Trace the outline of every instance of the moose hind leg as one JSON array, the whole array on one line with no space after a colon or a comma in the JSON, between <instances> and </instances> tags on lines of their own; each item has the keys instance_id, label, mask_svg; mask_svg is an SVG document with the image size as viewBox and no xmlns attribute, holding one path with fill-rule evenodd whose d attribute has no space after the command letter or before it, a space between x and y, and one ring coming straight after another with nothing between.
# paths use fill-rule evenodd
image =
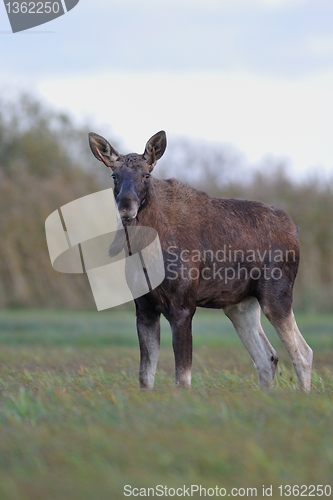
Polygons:
<instances>
[{"instance_id":1,"label":"moose hind leg","mask_svg":"<svg viewBox=\"0 0 333 500\"><path fill-rule=\"evenodd\" d=\"M141 388L152 389L154 385L155 376L159 353L160 343L160 314L153 311L148 311L142 310L137 307L137 327L140 349L140 364L139 379Z\"/></svg>"},{"instance_id":2,"label":"moose hind leg","mask_svg":"<svg viewBox=\"0 0 333 500\"><path fill-rule=\"evenodd\" d=\"M313 356L313 352L309 345L306 342L299 330L292 309L289 314L285 316L274 314L274 315L267 313L267 316L277 332L281 340L289 354L299 381L300 389L306 392L311 392L311 376Z\"/></svg>"},{"instance_id":3,"label":"moose hind leg","mask_svg":"<svg viewBox=\"0 0 333 500\"><path fill-rule=\"evenodd\" d=\"M270 390L273 386L274 378L278 360L278 355L267 338L262 328L260 320L260 305L255 297L249 297L237 305L229 307L223 310L232 322L243 344L249 353L257 370L258 376L259 386L261 390Z\"/></svg>"}]
</instances>

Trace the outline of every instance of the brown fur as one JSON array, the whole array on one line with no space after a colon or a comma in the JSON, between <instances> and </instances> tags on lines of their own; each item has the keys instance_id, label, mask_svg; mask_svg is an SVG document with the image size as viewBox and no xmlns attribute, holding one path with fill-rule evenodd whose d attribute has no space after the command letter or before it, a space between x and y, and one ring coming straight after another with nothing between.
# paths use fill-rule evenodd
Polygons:
<instances>
[{"instance_id":1,"label":"brown fur","mask_svg":"<svg viewBox=\"0 0 333 500\"><path fill-rule=\"evenodd\" d=\"M242 250L245 256L248 250L254 250L263 256L270 244L272 250L280 250L284 255L287 249L295 256L295 261L274 263L274 267L280 266L285 279L273 288L267 286L267 280L240 280L226 285L219 280L211 281L199 280L188 285L190 295L196 306L222 308L239 303L249 294L254 295L267 310L273 307L275 300L284 295L287 287L291 293L293 282L297 273L299 258L299 250L297 229L285 212L260 202L234 199L219 199L209 197L206 193L195 190L173 179L165 181L152 178L149 196L149 203L138 214L137 223L155 228L159 234L165 261L169 259L168 248L174 246L180 250L212 250L214 255L226 245L228 254L230 249L233 257L235 250ZM159 296L173 291L175 287L168 277L170 273L166 265L166 280L153 294L153 300L160 303ZM208 262L183 262L189 269L196 266L199 270L212 264L222 265L214 259L212 263L208 257ZM259 259L253 262L242 262L242 266L249 270L255 267L261 268L263 264ZM160 311L167 316L169 307L158 304ZM225 265L235 266L236 262L227 261ZM172 296L168 296L167 304L172 303ZM178 282L175 288L180 288Z\"/></svg>"}]
</instances>

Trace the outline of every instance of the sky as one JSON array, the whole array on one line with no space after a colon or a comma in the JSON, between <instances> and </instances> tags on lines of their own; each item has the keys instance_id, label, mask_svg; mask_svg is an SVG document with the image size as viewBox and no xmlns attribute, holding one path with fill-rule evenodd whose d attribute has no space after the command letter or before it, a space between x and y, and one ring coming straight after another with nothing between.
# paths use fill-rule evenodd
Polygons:
<instances>
[{"instance_id":1,"label":"sky","mask_svg":"<svg viewBox=\"0 0 333 500\"><path fill-rule=\"evenodd\" d=\"M194 139L231 144L242 152L250 165L255 166L268 157L276 157L285 161L291 174L297 177L315 170L325 176L333 175L333 20L333 0L169 0L158 2L151 0L80 0L77 6L63 16L48 23L20 33L11 33L4 3L0 3L0 89L2 98L23 91L29 91L53 106L70 114L79 122L91 122L96 133L108 132L122 144L122 152L142 152L149 137L159 130L165 129L170 142L180 136L187 136Z\"/></svg>"}]
</instances>

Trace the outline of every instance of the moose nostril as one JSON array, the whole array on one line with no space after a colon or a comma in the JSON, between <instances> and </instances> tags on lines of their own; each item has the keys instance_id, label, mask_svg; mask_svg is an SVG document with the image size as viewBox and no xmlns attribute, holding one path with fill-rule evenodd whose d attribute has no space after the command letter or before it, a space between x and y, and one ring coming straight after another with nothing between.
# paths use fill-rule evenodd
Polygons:
<instances>
[{"instance_id":1,"label":"moose nostril","mask_svg":"<svg viewBox=\"0 0 333 500\"><path fill-rule=\"evenodd\" d=\"M127 220L134 219L137 215L138 211L138 207L137 204L131 204L131 205L127 207L123 207L119 208L118 206L119 214L122 220Z\"/></svg>"}]
</instances>

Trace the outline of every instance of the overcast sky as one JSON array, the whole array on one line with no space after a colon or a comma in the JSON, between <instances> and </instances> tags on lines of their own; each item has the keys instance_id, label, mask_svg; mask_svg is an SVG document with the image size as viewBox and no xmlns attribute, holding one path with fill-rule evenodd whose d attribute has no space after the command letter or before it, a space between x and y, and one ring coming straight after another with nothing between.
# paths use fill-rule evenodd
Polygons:
<instances>
[{"instance_id":1,"label":"overcast sky","mask_svg":"<svg viewBox=\"0 0 333 500\"><path fill-rule=\"evenodd\" d=\"M22 33L12 34L3 1L0 5L0 87L2 96L29 89L53 105L69 112L78 119L91 118L101 128L107 123L115 136L121 138L125 151L141 152L147 139L158 130L165 129L171 140L176 134L233 144L243 152L250 163L254 164L269 155L287 159L292 172L297 175L315 167L326 173L333 173L333 0L168 0L160 2L149 0L81 0L74 9L52 22Z\"/></svg>"}]
</instances>

